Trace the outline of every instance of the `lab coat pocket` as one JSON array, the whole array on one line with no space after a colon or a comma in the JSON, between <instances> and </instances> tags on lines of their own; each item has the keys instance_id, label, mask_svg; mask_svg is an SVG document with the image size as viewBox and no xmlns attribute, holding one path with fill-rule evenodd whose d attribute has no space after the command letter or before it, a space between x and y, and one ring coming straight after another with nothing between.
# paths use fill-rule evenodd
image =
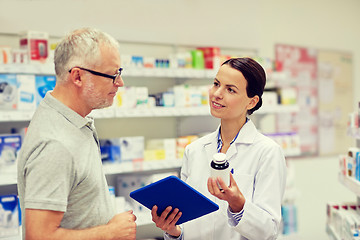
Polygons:
<instances>
[{"instance_id":1,"label":"lab coat pocket","mask_svg":"<svg viewBox=\"0 0 360 240\"><path fill-rule=\"evenodd\" d=\"M236 183L240 190L243 195L244 195L245 199L252 200L254 188L254 176L247 174L234 174L233 176L236 182Z\"/></svg>"}]
</instances>

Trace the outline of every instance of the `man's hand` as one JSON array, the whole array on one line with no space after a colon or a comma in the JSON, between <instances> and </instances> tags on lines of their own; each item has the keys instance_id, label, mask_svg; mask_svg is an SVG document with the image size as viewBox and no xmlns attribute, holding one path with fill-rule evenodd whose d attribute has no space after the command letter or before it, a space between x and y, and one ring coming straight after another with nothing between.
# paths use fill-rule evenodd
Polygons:
<instances>
[{"instance_id":1,"label":"man's hand","mask_svg":"<svg viewBox=\"0 0 360 240\"><path fill-rule=\"evenodd\" d=\"M136 222L135 224L136 217L133 213L133 211L128 211L115 215L108 223L109 231L110 231L112 239L121 240L135 240L136 238Z\"/></svg>"}]
</instances>

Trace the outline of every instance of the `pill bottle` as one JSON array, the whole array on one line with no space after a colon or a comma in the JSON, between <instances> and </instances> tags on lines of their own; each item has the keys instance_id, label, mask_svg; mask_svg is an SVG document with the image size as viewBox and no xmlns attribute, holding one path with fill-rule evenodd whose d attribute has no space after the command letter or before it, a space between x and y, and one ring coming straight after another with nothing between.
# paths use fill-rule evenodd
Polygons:
<instances>
[{"instance_id":1,"label":"pill bottle","mask_svg":"<svg viewBox=\"0 0 360 240\"><path fill-rule=\"evenodd\" d=\"M230 170L229 163L226 159L226 154L222 153L215 153L211 162L211 177L215 178L219 177L223 178L222 179L228 187L230 184ZM222 190L222 189L219 184L220 183L217 183L220 190Z\"/></svg>"}]
</instances>

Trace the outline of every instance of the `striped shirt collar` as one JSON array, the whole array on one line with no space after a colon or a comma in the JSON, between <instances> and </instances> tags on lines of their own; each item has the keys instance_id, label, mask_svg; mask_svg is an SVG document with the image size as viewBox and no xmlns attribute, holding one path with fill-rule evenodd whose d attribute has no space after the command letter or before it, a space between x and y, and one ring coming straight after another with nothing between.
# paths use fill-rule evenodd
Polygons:
<instances>
[{"instance_id":1,"label":"striped shirt collar","mask_svg":"<svg viewBox=\"0 0 360 240\"><path fill-rule=\"evenodd\" d=\"M217 146L217 151L220 152L223 145L223 142L221 138L221 126L220 126L218 131ZM234 138L230 143L230 145L236 140L239 134L241 129L239 131ZM245 125L248 121L248 118L246 118L246 120Z\"/></svg>"}]
</instances>

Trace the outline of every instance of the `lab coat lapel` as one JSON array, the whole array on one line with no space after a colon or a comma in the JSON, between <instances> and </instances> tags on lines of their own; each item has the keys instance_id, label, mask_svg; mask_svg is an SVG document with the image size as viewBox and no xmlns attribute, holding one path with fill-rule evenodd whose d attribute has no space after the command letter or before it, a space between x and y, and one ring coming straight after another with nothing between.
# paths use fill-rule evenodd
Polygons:
<instances>
[{"instance_id":1,"label":"lab coat lapel","mask_svg":"<svg viewBox=\"0 0 360 240\"><path fill-rule=\"evenodd\" d=\"M207 158L208 164L209 162L209 165L212 160L213 156L217 151L217 138L218 130L220 126L219 126L216 131L212 132L214 133L209 134L205 142L204 141L204 146Z\"/></svg>"},{"instance_id":2,"label":"lab coat lapel","mask_svg":"<svg viewBox=\"0 0 360 240\"><path fill-rule=\"evenodd\" d=\"M234 143L230 145L230 146L226 153L226 159L229 160L235 155L237 154L237 150L236 143L235 141Z\"/></svg>"},{"instance_id":3,"label":"lab coat lapel","mask_svg":"<svg viewBox=\"0 0 360 240\"><path fill-rule=\"evenodd\" d=\"M249 119L240 130L239 134L237 138L233 144L231 144L226 154L227 156L227 160L230 160L233 156L237 154L238 150L238 145L241 144L252 144L256 135L257 131L256 128L251 120Z\"/></svg>"}]
</instances>

